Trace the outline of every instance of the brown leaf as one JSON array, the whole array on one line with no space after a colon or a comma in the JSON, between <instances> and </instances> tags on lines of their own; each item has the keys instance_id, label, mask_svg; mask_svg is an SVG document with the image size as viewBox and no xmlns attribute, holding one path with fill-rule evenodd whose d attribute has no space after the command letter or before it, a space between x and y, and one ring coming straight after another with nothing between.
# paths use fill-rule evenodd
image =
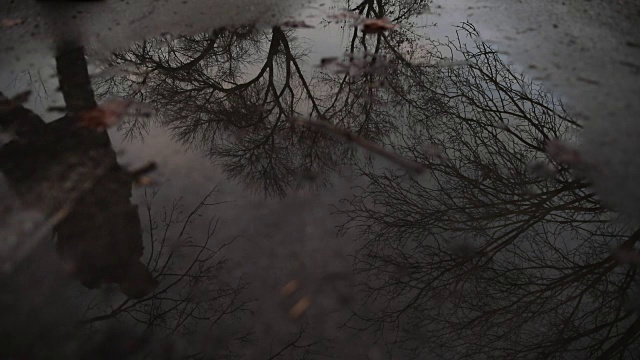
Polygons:
<instances>
[{"instance_id":1,"label":"brown leaf","mask_svg":"<svg viewBox=\"0 0 640 360\"><path fill-rule=\"evenodd\" d=\"M311 304L311 299L307 296L306 296L301 299L293 306L289 312L289 316L294 319L296 319L300 317L308 308Z\"/></svg>"},{"instance_id":2,"label":"brown leaf","mask_svg":"<svg viewBox=\"0 0 640 360\"><path fill-rule=\"evenodd\" d=\"M19 25L25 22L25 19L2 19L0 22L1 26L4 28L8 28Z\"/></svg>"},{"instance_id":3,"label":"brown leaf","mask_svg":"<svg viewBox=\"0 0 640 360\"><path fill-rule=\"evenodd\" d=\"M147 176L141 176L136 179L136 184L140 186L147 186L155 184L155 182L151 177Z\"/></svg>"},{"instance_id":4,"label":"brown leaf","mask_svg":"<svg viewBox=\"0 0 640 360\"><path fill-rule=\"evenodd\" d=\"M280 292L283 297L287 297L293 293L298 289L300 285L298 280L291 280L293 281L289 281L285 286L284 285Z\"/></svg>"},{"instance_id":5,"label":"brown leaf","mask_svg":"<svg viewBox=\"0 0 640 360\"><path fill-rule=\"evenodd\" d=\"M81 126L102 130L113 126L118 123L125 114L133 102L132 100L124 99L114 99L105 102L97 107L96 108L80 112L76 115Z\"/></svg>"},{"instance_id":6,"label":"brown leaf","mask_svg":"<svg viewBox=\"0 0 640 360\"><path fill-rule=\"evenodd\" d=\"M362 22L363 27L362 29L365 34L370 34L379 33L394 29L399 26L396 24L392 24L389 19L385 18L378 19L367 19Z\"/></svg>"}]
</instances>

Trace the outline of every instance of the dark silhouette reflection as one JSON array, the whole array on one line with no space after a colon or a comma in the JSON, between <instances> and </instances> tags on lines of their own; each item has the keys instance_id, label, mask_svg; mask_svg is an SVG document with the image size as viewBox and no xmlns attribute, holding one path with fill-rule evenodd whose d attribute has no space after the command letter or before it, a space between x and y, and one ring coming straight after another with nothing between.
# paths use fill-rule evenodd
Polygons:
<instances>
[{"instance_id":1,"label":"dark silhouette reflection","mask_svg":"<svg viewBox=\"0 0 640 360\"><path fill-rule=\"evenodd\" d=\"M153 292L137 299L123 298L106 291L88 303L83 323L89 331L88 338L104 333L104 324L126 324L129 332L139 330L151 335L146 345L137 350L153 358L160 355L169 358L183 358L187 354L197 357L212 356L219 358L237 358L238 347L250 340L252 331L243 320L247 316L250 299L243 293L247 284L244 278L231 275L225 266L229 259L224 255L224 251L234 240L221 242L215 238L218 221L216 216L199 222L205 211L214 206L212 190L191 208L186 208L179 198L168 208L156 208L154 198L159 190L145 191L146 212L143 220L147 225L145 231L150 248L144 264L152 273L159 285ZM183 341L193 343L188 347L177 346Z\"/></svg>"},{"instance_id":2,"label":"dark silhouette reflection","mask_svg":"<svg viewBox=\"0 0 640 360\"><path fill-rule=\"evenodd\" d=\"M139 299L151 292L157 285L151 274L140 260L143 254L142 238L137 206L130 203L132 177L120 168L119 171L108 172L93 185L101 191L91 191L79 198L73 206L73 210L55 228L57 236L56 249L62 258L69 262L76 277L87 287L93 289L103 284L116 283L126 296Z\"/></svg>"},{"instance_id":3,"label":"dark silhouette reflection","mask_svg":"<svg viewBox=\"0 0 640 360\"><path fill-rule=\"evenodd\" d=\"M352 327L380 334L390 350L414 358L633 358L637 356L640 318L629 300L638 290L637 264L622 264L620 253L636 253L640 231L611 221L613 215L599 203L581 172L546 158L545 145L556 144L556 138L572 141L581 126L565 113L562 103L505 64L491 47L480 41L474 27L466 23L458 29L458 37L448 43L428 43L443 52L428 54L445 65L424 86L415 81L413 91L434 93L444 104L438 117L416 113L406 117L399 132L404 134L394 147L406 157L430 165L427 176L413 179L404 172L368 164L359 166L366 183L356 197L344 200L341 213L349 219L342 230L358 232L364 245L357 255L356 266L362 276L363 305L349 323ZM418 79L428 76L429 69L409 65L406 70Z\"/></svg>"},{"instance_id":4,"label":"dark silhouette reflection","mask_svg":"<svg viewBox=\"0 0 640 360\"><path fill-rule=\"evenodd\" d=\"M159 284L154 292L139 299L123 298L106 289L88 303L82 324L87 333L79 335L82 357L101 356L105 358L136 355L142 358L191 359L211 359L278 358L309 359L321 354L329 354L325 339L319 339L311 334L308 320L287 315L297 302L299 294L284 299L282 313L285 317L264 336L259 336L264 330L255 324L253 300L245 291L251 285L244 275L234 274L234 269L227 266L230 259L224 254L235 238L221 240L217 232L220 218L205 216L218 206L225 206L215 201L216 191L212 190L198 202L189 207L179 198L168 207L156 205L156 196L162 189L144 191L146 210L143 217L145 239L150 245L150 251L145 256L146 264ZM321 287L336 286L345 281L340 274L327 274L314 292L306 288L307 293L320 293Z\"/></svg>"},{"instance_id":5,"label":"dark silhouette reflection","mask_svg":"<svg viewBox=\"0 0 640 360\"><path fill-rule=\"evenodd\" d=\"M105 283L117 283L126 295L135 298L144 296L155 288L156 282L140 260L143 250L140 222L136 206L130 203L131 187L134 176L118 164L107 133L79 126L78 114L96 107L82 48L62 47L56 60L60 83L68 114L50 123L45 123L35 114L8 99L3 100L3 110L0 114L0 126L15 133L17 138L0 148L0 168L26 208L42 211L46 217L53 219L56 238L56 248L62 258L68 262L73 274L88 288L95 288Z\"/></svg>"},{"instance_id":6,"label":"dark silhouette reflection","mask_svg":"<svg viewBox=\"0 0 640 360\"><path fill-rule=\"evenodd\" d=\"M242 322L227 321L232 315L237 321L246 313L248 300L242 294L246 284L242 278L235 279L224 271L224 265L228 260L220 253L230 242L213 246L212 240L218 220L212 219L203 238L195 237L191 230L202 210L211 206L210 199L213 191L187 213L178 200L159 217L152 213L151 203L156 191L145 197L148 202L146 216L149 250L143 259L143 234L137 205L131 204L132 184L144 170L129 171L119 165L107 133L80 125L82 112L96 108L83 51L80 47L61 50L56 59L61 88L68 114L48 124L12 99L0 97L0 127L15 134L15 139L0 147L0 169L25 209L38 210L52 220L57 253L68 265L71 275L90 289L102 288L88 305L83 319L72 340L60 336L59 343L33 346L21 337L22 329L13 329L18 335L6 334L11 346L2 350L3 355L27 357L44 352L52 358L127 358L134 356L173 358L198 357L213 354L219 358L235 358L237 350L229 347L237 342L246 342L252 331ZM200 344L187 349L180 348L172 335L200 335L195 341ZM117 284L124 297L111 291L109 284ZM134 318L135 322L120 326L113 325Z\"/></svg>"}]
</instances>

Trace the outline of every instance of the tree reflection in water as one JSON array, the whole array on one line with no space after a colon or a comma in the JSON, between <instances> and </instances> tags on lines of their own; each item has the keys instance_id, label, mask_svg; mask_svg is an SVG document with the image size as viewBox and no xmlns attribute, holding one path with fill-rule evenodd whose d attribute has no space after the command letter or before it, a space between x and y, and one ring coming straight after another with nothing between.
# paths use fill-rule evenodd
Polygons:
<instances>
[{"instance_id":1,"label":"tree reflection in water","mask_svg":"<svg viewBox=\"0 0 640 360\"><path fill-rule=\"evenodd\" d=\"M395 169L380 169L371 164L360 164L360 174L368 180L357 196L344 200L340 212L348 218L342 230L358 232L364 244L356 257L356 267L366 279L362 284L364 310L354 312L353 327L377 332L391 348L408 352L414 359L437 355L446 358L625 358L637 352L640 321L624 299L638 287L637 266L621 264L611 250L614 245L631 252L640 237L640 231L610 221L612 217L590 190L588 181L561 164L553 163L554 173L530 173L546 160L545 144L554 139L572 140L580 126L567 115L560 101L504 64L493 48L477 40L479 35L469 23L458 28L458 37L442 46L454 55L444 56L441 61L463 61L465 65L442 68L437 86L427 88L446 103L439 117L407 117L404 135L396 146L405 157L430 164L428 178L412 178ZM421 70L410 66L417 78Z\"/></svg>"},{"instance_id":2,"label":"tree reflection in water","mask_svg":"<svg viewBox=\"0 0 640 360\"><path fill-rule=\"evenodd\" d=\"M88 305L82 322L92 335L103 328L102 323L116 320L154 334L155 340L162 343L158 346L149 347L148 351L164 350L167 356L182 357L184 351L175 340L176 334L185 339L193 337L197 343L189 352L196 349L199 354L214 355L218 358L236 358L234 346L250 339L251 330L233 323L242 323L249 310L250 299L243 293L247 283L242 277L229 276L226 266L228 260L224 254L225 250L235 239L221 241L215 237L219 218L200 219L204 210L217 205L214 201L215 188L191 209L186 209L179 198L170 207L161 209L154 206L154 199L159 189L144 191L146 210L143 219L145 240L148 247L145 263L159 285L153 292L141 298L121 297L106 290L98 293ZM216 330L212 336L212 329L225 328L224 334ZM205 229L202 235L194 229Z\"/></svg>"},{"instance_id":3,"label":"tree reflection in water","mask_svg":"<svg viewBox=\"0 0 640 360\"><path fill-rule=\"evenodd\" d=\"M344 328L374 334L390 353L415 358L623 358L637 354L640 322L629 298L637 291L638 278L635 264L622 264L612 245L627 253L635 250L640 231L610 220L614 217L597 199L584 176L547 158L544 145L555 139L572 142L582 126L566 113L560 101L504 63L493 48L482 41L471 23L461 24L450 41L431 40L413 28L411 20L428 2L370 0L351 7L352 12L370 18L386 17L402 25L398 30L367 35L355 27L343 58L326 60L358 64L358 71L334 71L325 66L309 74L303 69L307 49L293 38L293 32L277 26L267 30L243 26L170 41L149 40L116 55L108 67L127 68L127 75L97 80L98 94L120 94L153 105L159 112L159 124L169 129L177 141L199 149L221 166L229 177L269 196L284 196L308 177L315 191L330 185L331 174L347 164L355 165L364 185L338 206L337 215L346 217L342 231L356 233L362 243L354 262L361 281L358 304ZM349 145L324 133L291 124L290 118L310 118L329 123L430 167L425 176L412 177L403 169L358 156ZM132 116L121 127L131 137L143 137L150 121Z\"/></svg>"}]
</instances>

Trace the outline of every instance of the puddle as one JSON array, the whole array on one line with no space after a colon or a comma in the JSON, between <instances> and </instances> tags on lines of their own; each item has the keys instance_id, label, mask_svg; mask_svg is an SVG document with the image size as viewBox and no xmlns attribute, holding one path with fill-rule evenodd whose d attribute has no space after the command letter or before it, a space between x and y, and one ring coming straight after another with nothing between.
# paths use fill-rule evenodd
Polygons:
<instances>
[{"instance_id":1,"label":"puddle","mask_svg":"<svg viewBox=\"0 0 640 360\"><path fill-rule=\"evenodd\" d=\"M614 213L615 202L601 201L598 188L611 171L606 159L590 156L581 143L585 122L568 110L563 99L529 74L530 66L514 64L500 47L482 37L464 0L445 5L428 1L336 1L312 2L231 2L173 1L134 5L116 1L78 5L6 5L7 20L0 88L0 227L2 336L11 342L0 354L9 358L369 358L501 358L632 358L638 354L638 238L633 212Z\"/></svg>"}]
</instances>

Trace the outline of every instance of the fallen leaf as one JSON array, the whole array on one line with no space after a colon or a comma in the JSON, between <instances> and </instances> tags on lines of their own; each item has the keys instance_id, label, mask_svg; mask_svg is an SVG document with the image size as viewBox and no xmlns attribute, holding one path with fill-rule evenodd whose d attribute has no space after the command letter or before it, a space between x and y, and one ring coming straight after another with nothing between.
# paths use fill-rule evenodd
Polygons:
<instances>
[{"instance_id":1,"label":"fallen leaf","mask_svg":"<svg viewBox=\"0 0 640 360\"><path fill-rule=\"evenodd\" d=\"M118 123L125 114L134 101L126 99L114 99L105 102L97 107L96 108L80 112L76 115L81 126L101 130L111 127Z\"/></svg>"},{"instance_id":2,"label":"fallen leaf","mask_svg":"<svg viewBox=\"0 0 640 360\"><path fill-rule=\"evenodd\" d=\"M137 185L142 186L147 186L152 185L156 182L150 177L146 176L141 176L136 179L136 181Z\"/></svg>"},{"instance_id":3,"label":"fallen leaf","mask_svg":"<svg viewBox=\"0 0 640 360\"><path fill-rule=\"evenodd\" d=\"M392 24L389 19L385 18L381 18L379 19L368 19L364 20L362 24L363 28L362 29L365 34L370 34L379 33L394 29L399 26L396 24Z\"/></svg>"},{"instance_id":4,"label":"fallen leaf","mask_svg":"<svg viewBox=\"0 0 640 360\"><path fill-rule=\"evenodd\" d=\"M300 284L298 280L291 280L293 281L289 281L285 286L284 285L280 292L283 297L286 297L290 295L298 289Z\"/></svg>"},{"instance_id":5,"label":"fallen leaf","mask_svg":"<svg viewBox=\"0 0 640 360\"><path fill-rule=\"evenodd\" d=\"M296 319L300 317L308 308L311 304L311 299L306 296L301 299L293 306L289 312L289 316L294 319Z\"/></svg>"},{"instance_id":6,"label":"fallen leaf","mask_svg":"<svg viewBox=\"0 0 640 360\"><path fill-rule=\"evenodd\" d=\"M8 28L19 25L25 22L25 19L2 19L0 22L1 26L5 28Z\"/></svg>"}]
</instances>

